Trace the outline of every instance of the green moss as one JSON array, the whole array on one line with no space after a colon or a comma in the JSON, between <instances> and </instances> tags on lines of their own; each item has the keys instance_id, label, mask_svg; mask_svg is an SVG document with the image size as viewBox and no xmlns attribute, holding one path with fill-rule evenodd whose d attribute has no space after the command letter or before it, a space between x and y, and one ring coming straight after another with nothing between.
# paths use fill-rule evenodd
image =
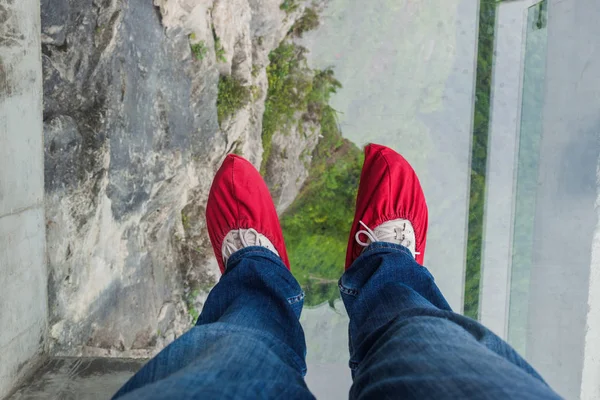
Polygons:
<instances>
[{"instance_id":1,"label":"green moss","mask_svg":"<svg viewBox=\"0 0 600 400\"><path fill-rule=\"evenodd\" d=\"M314 71L308 68L305 56L307 49L293 43L284 42L269 55L270 63L267 72L269 86L265 103L265 112L263 118L263 128L262 139L264 151L263 162L260 171L264 174L271 150L272 138L276 131L286 132L300 123L299 117L319 122L323 111L328 102L331 95L341 88L341 84L334 77L333 70Z\"/></svg>"},{"instance_id":2,"label":"green moss","mask_svg":"<svg viewBox=\"0 0 600 400\"><path fill-rule=\"evenodd\" d=\"M487 154L490 113L490 101L492 77L496 11L496 7L499 1L481 1L479 25L479 38L476 87L474 125L472 152L472 160L469 213L465 285L464 315L477 319L478 316L482 250Z\"/></svg>"},{"instance_id":3,"label":"green moss","mask_svg":"<svg viewBox=\"0 0 600 400\"><path fill-rule=\"evenodd\" d=\"M256 64L253 64L251 74L255 79L259 74L260 72L260 66Z\"/></svg>"},{"instance_id":4,"label":"green moss","mask_svg":"<svg viewBox=\"0 0 600 400\"><path fill-rule=\"evenodd\" d=\"M225 58L226 52L222 44L220 39L216 33L214 26L213 25L212 30L214 41L214 46L216 58L218 62L226 63L227 61L226 56Z\"/></svg>"},{"instance_id":5,"label":"green moss","mask_svg":"<svg viewBox=\"0 0 600 400\"><path fill-rule=\"evenodd\" d=\"M225 58L226 52L223 46L219 37L216 33L214 26L212 26L212 30L214 42L214 45L215 55L218 62L226 63L227 61L226 56Z\"/></svg>"},{"instance_id":6,"label":"green moss","mask_svg":"<svg viewBox=\"0 0 600 400\"><path fill-rule=\"evenodd\" d=\"M192 325L195 325L198 319L200 314L199 310L195 307L195 301L199 294L199 290L197 289L192 291L187 295L186 295L184 300L185 302L187 307L187 311L190 316L192 320Z\"/></svg>"},{"instance_id":7,"label":"green moss","mask_svg":"<svg viewBox=\"0 0 600 400\"><path fill-rule=\"evenodd\" d=\"M263 125L262 140L264 151L261 171L264 175L271 150L271 143L274 133L279 130L288 130L297 123L297 113L303 113L306 109L308 96L312 89L312 71L307 67L305 55L306 49L293 43L284 42L277 48L269 54L270 64L267 68L268 84L269 85L265 104L265 111L263 117Z\"/></svg>"},{"instance_id":8,"label":"green moss","mask_svg":"<svg viewBox=\"0 0 600 400\"><path fill-rule=\"evenodd\" d=\"M188 312L192 319L192 325L195 325L198 319L200 314L198 310L194 307L190 309L189 308Z\"/></svg>"},{"instance_id":9,"label":"green moss","mask_svg":"<svg viewBox=\"0 0 600 400\"><path fill-rule=\"evenodd\" d=\"M252 99L255 100L259 99L262 93L262 92L260 87L256 85L252 85L250 88L252 96Z\"/></svg>"},{"instance_id":10,"label":"green moss","mask_svg":"<svg viewBox=\"0 0 600 400\"><path fill-rule=\"evenodd\" d=\"M318 27L320 22L319 15L315 9L311 7L312 8L306 8L301 18L296 21L290 30L289 34L298 37L302 37L304 33L315 29Z\"/></svg>"},{"instance_id":11,"label":"green moss","mask_svg":"<svg viewBox=\"0 0 600 400\"><path fill-rule=\"evenodd\" d=\"M329 102L332 95L342 88L341 84L335 77L333 69L327 68L328 69L314 71L314 75L312 89L308 97L307 113L304 118L311 118L315 119L321 123L321 128L323 136L328 135L335 138L339 143L341 140L341 133L337 126L336 112L329 106ZM323 126L324 120L333 123Z\"/></svg>"},{"instance_id":12,"label":"green moss","mask_svg":"<svg viewBox=\"0 0 600 400\"><path fill-rule=\"evenodd\" d=\"M204 59L208 52L208 48L206 47L206 43L203 41L198 42L200 43L190 44L190 47L193 55L196 60L201 61Z\"/></svg>"},{"instance_id":13,"label":"green moss","mask_svg":"<svg viewBox=\"0 0 600 400\"><path fill-rule=\"evenodd\" d=\"M284 11L288 14L289 14L295 11L299 8L299 5L297 0L285 0L280 4L280 9Z\"/></svg>"},{"instance_id":14,"label":"green moss","mask_svg":"<svg viewBox=\"0 0 600 400\"><path fill-rule=\"evenodd\" d=\"M242 140L237 140L239 141L236 141L232 152L233 154L241 156L243 155L243 151L242 150L244 143Z\"/></svg>"},{"instance_id":15,"label":"green moss","mask_svg":"<svg viewBox=\"0 0 600 400\"><path fill-rule=\"evenodd\" d=\"M220 38L217 37L215 40L215 49L216 59L220 62L224 63L228 62L226 56L225 58L226 52L220 41Z\"/></svg>"},{"instance_id":16,"label":"green moss","mask_svg":"<svg viewBox=\"0 0 600 400\"><path fill-rule=\"evenodd\" d=\"M261 171L264 175L271 151L272 136L278 131L285 132L298 125L300 117L320 123L321 117L325 108L328 104L331 95L341 88L341 84L336 80L332 69L327 69L320 71L314 71L308 68L305 56L307 49L293 43L284 42L269 55L270 63L267 72L269 86L265 103L265 112L263 118L263 125L262 140L264 151Z\"/></svg>"},{"instance_id":17,"label":"green moss","mask_svg":"<svg viewBox=\"0 0 600 400\"><path fill-rule=\"evenodd\" d=\"M186 231L190 230L191 226L190 223L189 218L182 210L181 214L182 224L185 231Z\"/></svg>"},{"instance_id":18,"label":"green moss","mask_svg":"<svg viewBox=\"0 0 600 400\"><path fill-rule=\"evenodd\" d=\"M218 88L217 108L219 125L227 118L233 115L242 108L250 101L251 93L250 89L239 80L233 77L220 77Z\"/></svg>"}]
</instances>

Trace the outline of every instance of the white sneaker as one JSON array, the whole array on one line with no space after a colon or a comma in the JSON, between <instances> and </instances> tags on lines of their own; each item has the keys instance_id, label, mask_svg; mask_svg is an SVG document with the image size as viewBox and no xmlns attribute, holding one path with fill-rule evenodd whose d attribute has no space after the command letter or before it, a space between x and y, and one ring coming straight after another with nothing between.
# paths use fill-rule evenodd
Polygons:
<instances>
[{"instance_id":1,"label":"white sneaker","mask_svg":"<svg viewBox=\"0 0 600 400\"><path fill-rule=\"evenodd\" d=\"M355 238L358 244L364 247L366 247L375 242L385 242L399 244L408 248L413 256L414 258L418 253L416 251L416 242L414 230L411 221L404 219L393 220L387 221L372 230L360 220L359 222L366 230L360 230L356 233ZM367 237L367 241L363 242L360 238L361 233Z\"/></svg>"},{"instance_id":2,"label":"white sneaker","mask_svg":"<svg viewBox=\"0 0 600 400\"><path fill-rule=\"evenodd\" d=\"M248 229L242 229L240 228L229 232L224 238L222 248L222 254L224 265L227 265L227 262L231 255L240 250L247 247L256 246L264 247L276 254L278 256L280 256L273 244L269 239L252 228Z\"/></svg>"}]
</instances>

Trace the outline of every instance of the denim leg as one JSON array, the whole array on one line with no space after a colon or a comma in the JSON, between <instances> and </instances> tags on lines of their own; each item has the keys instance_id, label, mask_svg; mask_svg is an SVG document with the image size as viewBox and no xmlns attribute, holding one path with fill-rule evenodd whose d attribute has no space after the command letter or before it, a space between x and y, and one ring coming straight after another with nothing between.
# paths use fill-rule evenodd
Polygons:
<instances>
[{"instance_id":1,"label":"denim leg","mask_svg":"<svg viewBox=\"0 0 600 400\"><path fill-rule=\"evenodd\" d=\"M305 358L306 348L304 333L299 321L304 295L298 283L277 256L263 247L249 247L235 253L229 260L227 271L209 295L196 326L172 343L151 360L121 388L114 398L129 399L190 399L203 398L234 399L275 398L314 399L303 380L306 370Z\"/></svg>"},{"instance_id":2,"label":"denim leg","mask_svg":"<svg viewBox=\"0 0 600 400\"><path fill-rule=\"evenodd\" d=\"M437 287L429 271L415 262L408 249L399 245L378 242L370 245L340 279L340 292L349 315L350 361L354 381L349 398L457 399L462 398L491 399L539 399L558 398L537 372L504 341L476 321L454 313Z\"/></svg>"}]
</instances>

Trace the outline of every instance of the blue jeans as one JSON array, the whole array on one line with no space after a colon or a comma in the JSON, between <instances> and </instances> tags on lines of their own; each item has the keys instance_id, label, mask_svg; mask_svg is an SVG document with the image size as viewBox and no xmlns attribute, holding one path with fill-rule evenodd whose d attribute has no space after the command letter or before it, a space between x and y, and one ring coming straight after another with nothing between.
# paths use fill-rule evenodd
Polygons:
<instances>
[{"instance_id":1,"label":"blue jeans","mask_svg":"<svg viewBox=\"0 0 600 400\"><path fill-rule=\"evenodd\" d=\"M489 399L550 399L559 398L530 365L507 344L476 321L453 313L427 269L417 264L407 248L389 243L373 243L340 279L339 286L350 320L350 364L354 381L349 398L457 399L462 398ZM234 254L228 262L228 269L209 296L196 326L157 355L121 388L114 398L131 399L184 399L203 398L234 399L274 398L295 399L314 398L304 382L306 344L299 318L303 303L303 292L297 282L277 256L262 247L248 247Z\"/></svg>"}]
</instances>

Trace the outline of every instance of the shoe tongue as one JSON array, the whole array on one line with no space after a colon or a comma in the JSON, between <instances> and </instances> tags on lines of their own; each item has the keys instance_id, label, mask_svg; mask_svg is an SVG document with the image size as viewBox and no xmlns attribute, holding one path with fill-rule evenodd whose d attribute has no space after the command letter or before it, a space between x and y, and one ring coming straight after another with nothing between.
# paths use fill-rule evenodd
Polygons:
<instances>
[{"instance_id":1,"label":"shoe tongue","mask_svg":"<svg viewBox=\"0 0 600 400\"><path fill-rule=\"evenodd\" d=\"M259 245L260 240L259 239L259 233L248 230L243 230L243 228L240 232L241 237L237 238L240 240L240 244L243 248L242 236L244 240L248 247L251 246L255 246Z\"/></svg>"},{"instance_id":2,"label":"shoe tongue","mask_svg":"<svg viewBox=\"0 0 600 400\"><path fill-rule=\"evenodd\" d=\"M267 237L260 233L255 231L251 231L248 229L241 229L240 232L235 232L234 237L236 246L240 249L247 247L257 246L266 248L274 253L278 256L280 255L271 241ZM242 235L246 244L245 247L242 241Z\"/></svg>"},{"instance_id":3,"label":"shoe tongue","mask_svg":"<svg viewBox=\"0 0 600 400\"><path fill-rule=\"evenodd\" d=\"M415 242L414 233L410 221L402 219L390 221L385 222L375 228L374 232L378 238L385 236L384 241L405 246L410 250L414 258L415 254ZM409 246L407 246L407 242L411 242Z\"/></svg>"}]
</instances>

